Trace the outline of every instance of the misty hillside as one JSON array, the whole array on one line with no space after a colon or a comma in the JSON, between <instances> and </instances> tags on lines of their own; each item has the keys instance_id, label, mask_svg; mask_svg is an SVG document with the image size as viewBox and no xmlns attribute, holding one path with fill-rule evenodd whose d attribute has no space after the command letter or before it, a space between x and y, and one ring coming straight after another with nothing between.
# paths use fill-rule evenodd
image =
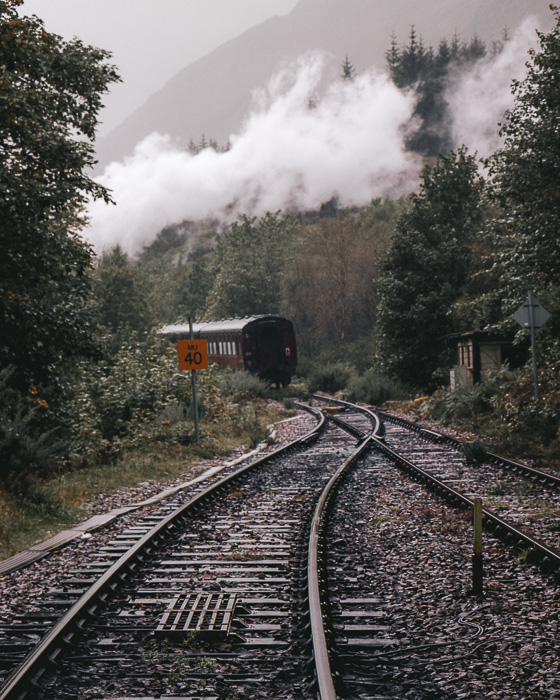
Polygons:
<instances>
[{"instance_id":1,"label":"misty hillside","mask_svg":"<svg viewBox=\"0 0 560 700\"><path fill-rule=\"evenodd\" d=\"M100 168L131 153L135 145L153 131L169 134L183 147L193 138L196 142L204 135L225 144L230 134L238 131L250 111L252 91L263 86L285 61L296 57L309 50L320 49L332 55L331 70L333 75L339 72L341 63L347 54L358 72L372 66L384 68L384 56L393 35L400 44L406 44L412 24L427 45L437 46L440 40L457 34L468 41L476 34L487 43L500 38L505 27L512 32L527 14L534 14L543 28L551 23L549 0L464 0L457 2L445 0L351 0L302 0L289 15L268 20L232 40L180 71L142 106L97 144Z\"/></svg>"}]
</instances>

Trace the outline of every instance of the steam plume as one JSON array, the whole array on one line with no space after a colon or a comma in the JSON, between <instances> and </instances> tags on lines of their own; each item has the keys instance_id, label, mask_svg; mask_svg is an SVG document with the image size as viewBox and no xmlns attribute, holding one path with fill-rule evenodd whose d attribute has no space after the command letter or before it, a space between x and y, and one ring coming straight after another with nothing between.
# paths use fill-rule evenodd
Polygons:
<instances>
[{"instance_id":1,"label":"steam plume","mask_svg":"<svg viewBox=\"0 0 560 700\"><path fill-rule=\"evenodd\" d=\"M414 189L420 163L415 155L404 150L403 137L414 107L414 96L401 93L384 74L372 72L362 74L352 82L337 79L320 98L313 102L324 73L326 56L311 52L273 78L267 88L255 96L256 107L239 134L230 136L231 149L223 154L207 148L195 156L174 146L169 137L154 133L137 146L133 155L122 163L112 163L99 180L113 191L116 207L97 202L90 206L91 228L85 232L98 251L118 243L131 254L138 253L164 226L187 219L199 220L209 216L232 219L241 214L259 215L280 209L310 210L337 195L343 206L366 204L372 197L399 194Z\"/></svg>"},{"instance_id":2,"label":"steam plume","mask_svg":"<svg viewBox=\"0 0 560 700\"><path fill-rule=\"evenodd\" d=\"M452 115L452 140L457 146L465 143L472 151L477 150L479 155L485 157L490 155L502 145L499 135L499 124L503 119L505 111L513 105L513 97L511 91L512 80L522 80L525 75L529 49L536 48L538 41L535 29L539 21L533 17L527 17L497 55L477 61L471 70L454 77L448 89L447 99Z\"/></svg>"},{"instance_id":3,"label":"steam plume","mask_svg":"<svg viewBox=\"0 0 560 700\"><path fill-rule=\"evenodd\" d=\"M323 87L327 56L313 51L283 70L254 96L254 109L239 134L230 136L231 150L222 154L208 148L195 155L173 144L171 138L154 132L138 145L131 157L109 166L99 181L112 190L116 208L98 201L90 205L91 226L85 234L99 252L118 243L132 256L140 252L164 226L186 220L201 220L209 216L230 222L242 214L259 216L270 210L313 210L336 195L342 206L364 205L376 196L394 196L417 189L421 160L404 147L415 104L414 92L401 93L384 73L369 71L350 81L335 80L325 91ZM491 154L500 144L497 127L506 109L512 105L511 80L524 78L528 49L536 45L535 18L527 18L498 55L478 61L471 70L453 77L446 94L452 117L452 132L455 148L463 144L483 157Z\"/></svg>"}]
</instances>

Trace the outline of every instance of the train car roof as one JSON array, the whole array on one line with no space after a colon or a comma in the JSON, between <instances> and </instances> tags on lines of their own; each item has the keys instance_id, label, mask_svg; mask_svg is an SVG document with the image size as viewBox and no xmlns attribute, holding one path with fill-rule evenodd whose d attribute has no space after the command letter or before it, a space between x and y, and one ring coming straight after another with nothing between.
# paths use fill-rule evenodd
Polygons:
<instances>
[{"instance_id":1,"label":"train car roof","mask_svg":"<svg viewBox=\"0 0 560 700\"><path fill-rule=\"evenodd\" d=\"M210 321L198 323L193 323L193 333L206 332L231 332L243 330L246 326L255 321L262 319L273 319L284 320L282 317L274 315L260 315L243 318L231 319L225 319L218 321ZM163 334L185 334L190 332L189 323L185 324L172 324L163 327L157 332Z\"/></svg>"}]
</instances>

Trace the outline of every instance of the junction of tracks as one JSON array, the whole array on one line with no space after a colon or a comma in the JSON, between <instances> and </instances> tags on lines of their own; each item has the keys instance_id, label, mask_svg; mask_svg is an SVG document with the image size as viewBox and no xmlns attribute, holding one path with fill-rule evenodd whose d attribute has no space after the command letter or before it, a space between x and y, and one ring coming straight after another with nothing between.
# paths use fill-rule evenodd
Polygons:
<instances>
[{"instance_id":1,"label":"junction of tracks","mask_svg":"<svg viewBox=\"0 0 560 700\"><path fill-rule=\"evenodd\" d=\"M557 478L490 454L475 462L464 455L458 442L384 413L316 396L304 407L314 424L283 446L207 474L205 478L129 509L89 539L71 544L22 569L7 570L0 582L4 590L0 630L0 699L53 698L189 699L305 698L560 698L560 656L558 650L560 491ZM484 588L481 595L472 594L472 507L475 496L484 498ZM53 575L54 560L66 562Z\"/></svg>"}]
</instances>

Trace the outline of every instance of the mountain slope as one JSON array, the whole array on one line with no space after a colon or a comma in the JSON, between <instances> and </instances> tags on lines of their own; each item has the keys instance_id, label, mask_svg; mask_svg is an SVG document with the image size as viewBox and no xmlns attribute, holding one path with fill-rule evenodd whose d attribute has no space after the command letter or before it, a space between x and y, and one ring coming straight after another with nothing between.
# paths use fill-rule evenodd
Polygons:
<instances>
[{"instance_id":1,"label":"mountain slope","mask_svg":"<svg viewBox=\"0 0 560 700\"><path fill-rule=\"evenodd\" d=\"M232 133L238 132L250 111L252 91L266 85L270 77L288 60L314 49L326 51L332 56L330 70L334 75L338 72L346 54L358 71L374 66L384 68L384 55L394 35L400 44L407 44L411 24L427 44L437 45L442 38L450 38L456 33L465 41L476 35L488 42L499 39L505 27L512 32L527 14L533 13L544 27L550 22L549 0L461 0L370 0L301 0L289 15L270 19L228 42L178 73L119 126L98 142L97 149L100 168L131 153L137 143L153 131L169 134L183 147L193 138L197 142L203 134L224 144Z\"/></svg>"}]
</instances>

